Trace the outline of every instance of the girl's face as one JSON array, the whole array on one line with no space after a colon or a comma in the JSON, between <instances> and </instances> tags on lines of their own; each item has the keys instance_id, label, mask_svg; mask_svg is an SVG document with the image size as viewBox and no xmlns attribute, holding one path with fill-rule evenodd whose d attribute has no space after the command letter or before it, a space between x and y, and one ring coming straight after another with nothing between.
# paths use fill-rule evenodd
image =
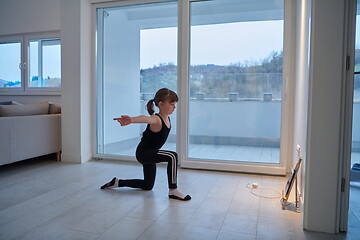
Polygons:
<instances>
[{"instance_id":1,"label":"girl's face","mask_svg":"<svg viewBox=\"0 0 360 240\"><path fill-rule=\"evenodd\" d=\"M176 102L172 102L166 101L164 102L160 101L159 106L160 110L164 113L168 115L172 114L176 107Z\"/></svg>"}]
</instances>

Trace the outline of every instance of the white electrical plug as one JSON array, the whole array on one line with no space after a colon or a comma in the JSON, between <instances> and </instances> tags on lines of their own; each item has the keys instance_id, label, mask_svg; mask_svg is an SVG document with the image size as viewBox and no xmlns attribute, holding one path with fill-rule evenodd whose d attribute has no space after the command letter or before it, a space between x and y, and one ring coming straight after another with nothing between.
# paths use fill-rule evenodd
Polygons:
<instances>
[{"instance_id":1,"label":"white electrical plug","mask_svg":"<svg viewBox=\"0 0 360 240\"><path fill-rule=\"evenodd\" d=\"M299 158L301 155L301 148L299 144L297 144L296 149L296 151Z\"/></svg>"}]
</instances>

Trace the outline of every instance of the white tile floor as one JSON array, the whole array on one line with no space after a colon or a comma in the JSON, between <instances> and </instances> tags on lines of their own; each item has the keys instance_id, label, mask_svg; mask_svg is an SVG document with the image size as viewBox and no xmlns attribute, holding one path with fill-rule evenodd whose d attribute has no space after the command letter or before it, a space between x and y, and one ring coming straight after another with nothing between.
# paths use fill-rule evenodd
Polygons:
<instances>
[{"instance_id":1,"label":"white tile floor","mask_svg":"<svg viewBox=\"0 0 360 240\"><path fill-rule=\"evenodd\" d=\"M83 164L68 164L54 161L54 156L48 156L10 165L0 167L0 239L52 239L142 239L146 240L157 239L191 239L202 240L219 239L223 240L236 239L287 239L358 239L360 225L356 214L350 214L350 228L347 234L332 235L302 231L300 214L292 210L282 210L278 198L270 199L265 197L279 194L288 178L256 175L179 169L179 186L184 192L192 195L192 200L185 202L167 199L166 169L159 165L155 188L151 191L124 189L100 190L99 187L114 176L126 178L142 178L142 169L138 164L106 161L93 161ZM265 196L261 197L253 195L247 185L253 182L259 183L260 189L256 193Z\"/></svg>"}]
</instances>

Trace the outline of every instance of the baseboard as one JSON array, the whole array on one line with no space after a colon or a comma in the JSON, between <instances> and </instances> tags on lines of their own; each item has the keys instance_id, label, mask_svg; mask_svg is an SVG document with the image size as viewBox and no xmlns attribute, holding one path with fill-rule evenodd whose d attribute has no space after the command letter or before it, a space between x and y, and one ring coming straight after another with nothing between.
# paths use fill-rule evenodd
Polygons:
<instances>
[{"instance_id":1,"label":"baseboard","mask_svg":"<svg viewBox=\"0 0 360 240\"><path fill-rule=\"evenodd\" d=\"M71 163L77 163L79 164L87 162L91 160L92 160L92 155L90 154L76 155L78 154L71 154L61 153L61 160L62 162Z\"/></svg>"},{"instance_id":2,"label":"baseboard","mask_svg":"<svg viewBox=\"0 0 360 240\"><path fill-rule=\"evenodd\" d=\"M213 161L200 162L195 160L184 160L180 162L182 168L197 169L203 169L221 171L238 172L242 172L258 174L274 175L281 176L285 176L287 170L283 166L279 166L268 164L264 166L256 164L247 164L243 163L241 164L229 162L226 163Z\"/></svg>"}]
</instances>

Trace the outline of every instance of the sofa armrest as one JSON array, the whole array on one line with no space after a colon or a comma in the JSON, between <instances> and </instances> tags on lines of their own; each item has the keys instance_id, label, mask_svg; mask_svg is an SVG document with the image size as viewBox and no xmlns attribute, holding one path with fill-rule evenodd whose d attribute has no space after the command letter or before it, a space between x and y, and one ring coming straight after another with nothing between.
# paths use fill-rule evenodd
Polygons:
<instances>
[{"instance_id":1,"label":"sofa armrest","mask_svg":"<svg viewBox=\"0 0 360 240\"><path fill-rule=\"evenodd\" d=\"M60 120L61 116L60 114L47 114L45 115L36 115L16 117L12 117L13 119L13 161L18 161L30 158L44 155L61 151L61 132L60 128L61 122Z\"/></svg>"},{"instance_id":2,"label":"sofa armrest","mask_svg":"<svg viewBox=\"0 0 360 240\"><path fill-rule=\"evenodd\" d=\"M13 151L13 137L12 139L13 125L12 118L10 117L0 117L0 165L11 163L12 156L11 155Z\"/></svg>"}]
</instances>

